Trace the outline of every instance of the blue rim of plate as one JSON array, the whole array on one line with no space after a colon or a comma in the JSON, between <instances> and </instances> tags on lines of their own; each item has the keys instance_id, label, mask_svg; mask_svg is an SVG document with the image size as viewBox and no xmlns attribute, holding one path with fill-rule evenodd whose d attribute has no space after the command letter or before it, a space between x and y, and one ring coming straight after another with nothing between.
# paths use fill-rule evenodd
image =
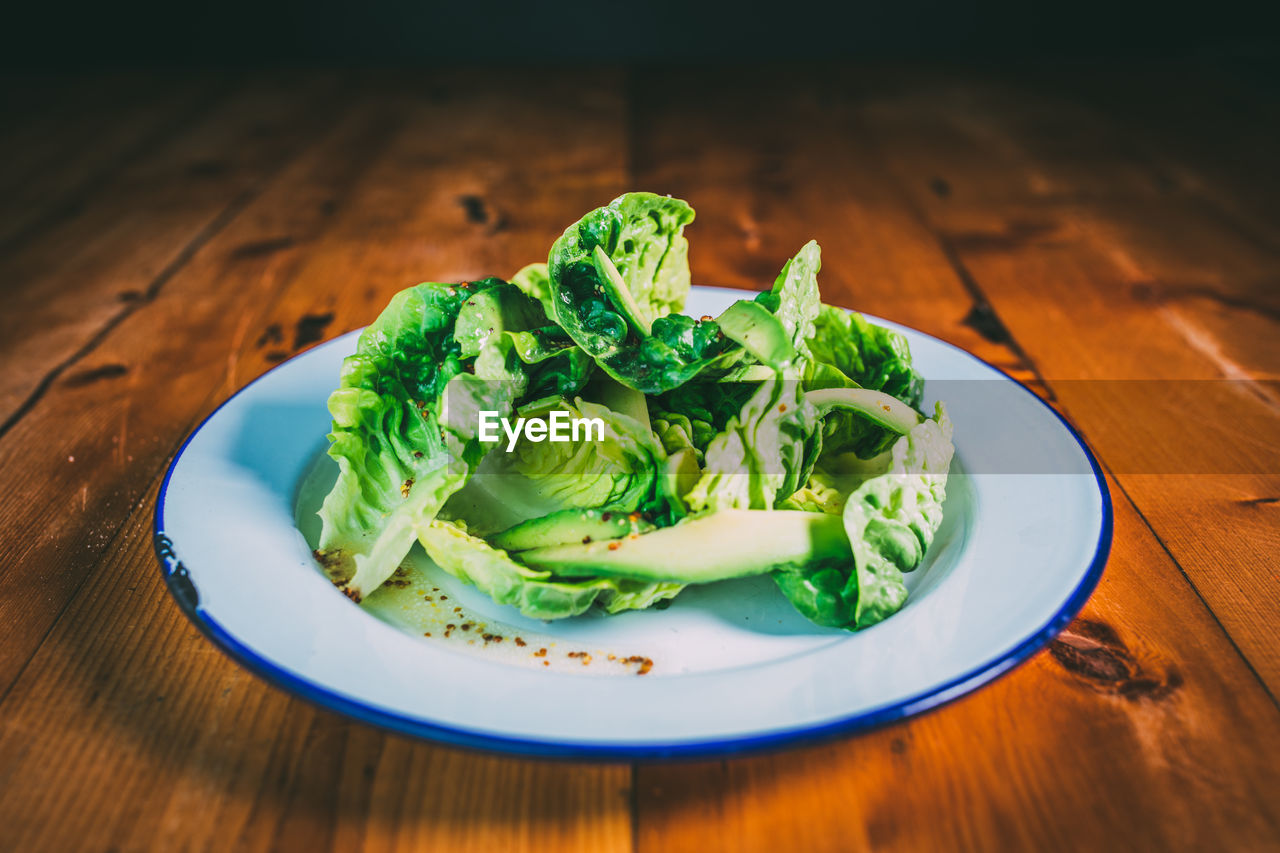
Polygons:
<instances>
[{"instance_id":1,"label":"blue rim of plate","mask_svg":"<svg viewBox=\"0 0 1280 853\"><path fill-rule=\"evenodd\" d=\"M615 744L562 742L501 736L423 721L357 701L281 668L238 640L196 603L193 586L164 529L164 506L170 480L188 445L213 417L256 383L296 359L332 345L346 335L325 342L297 354L261 374L220 404L186 437L169 464L158 492L154 528L155 551L163 578L176 603L202 634L223 652L269 684L285 690L323 708L390 731L451 746L509 755L591 761L691 759L733 755L812 744L874 729L942 707L1011 671L1047 645L1078 614L1097 586L1109 556L1113 535L1113 508L1109 488L1098 461L1078 431L1050 405L1011 375L959 347L915 329L911 330L985 365L1035 399L1064 427L1088 460L1101 498L1101 524L1093 558L1079 584L1055 614L1045 624L1004 653L947 682L900 701L820 724L721 740L704 740L666 744Z\"/></svg>"}]
</instances>

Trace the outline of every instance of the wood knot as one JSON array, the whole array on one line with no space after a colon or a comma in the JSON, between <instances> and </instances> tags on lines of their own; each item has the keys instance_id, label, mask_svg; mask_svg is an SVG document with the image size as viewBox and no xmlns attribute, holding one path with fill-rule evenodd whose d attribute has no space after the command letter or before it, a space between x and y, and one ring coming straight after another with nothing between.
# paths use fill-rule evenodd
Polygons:
<instances>
[{"instance_id":1,"label":"wood knot","mask_svg":"<svg viewBox=\"0 0 1280 853\"><path fill-rule=\"evenodd\" d=\"M246 259L264 257L291 248L297 244L297 240L290 236L277 237L247 242L239 245L231 250L230 255L232 259Z\"/></svg>"},{"instance_id":2,"label":"wood knot","mask_svg":"<svg viewBox=\"0 0 1280 853\"><path fill-rule=\"evenodd\" d=\"M458 197L458 204L463 210L468 221L474 224L484 225L489 223L490 216L483 198L473 194L465 194Z\"/></svg>"},{"instance_id":3,"label":"wood knot","mask_svg":"<svg viewBox=\"0 0 1280 853\"><path fill-rule=\"evenodd\" d=\"M331 312L305 314L297 320L295 327L293 347L295 351L303 347L322 340L326 329L333 320L335 315Z\"/></svg>"},{"instance_id":4,"label":"wood knot","mask_svg":"<svg viewBox=\"0 0 1280 853\"><path fill-rule=\"evenodd\" d=\"M1108 624L1079 618L1066 628L1049 646L1050 655L1061 667L1099 692L1117 696L1130 701L1162 699L1182 685L1182 678L1176 668L1152 659L1145 660L1134 654Z\"/></svg>"},{"instance_id":5,"label":"wood knot","mask_svg":"<svg viewBox=\"0 0 1280 853\"><path fill-rule=\"evenodd\" d=\"M123 376L130 371L127 365L113 363L83 370L67 377L64 381L64 385L68 387L82 387L99 381Z\"/></svg>"},{"instance_id":6,"label":"wood knot","mask_svg":"<svg viewBox=\"0 0 1280 853\"><path fill-rule=\"evenodd\" d=\"M462 209L468 222L476 225L487 226L485 230L487 234L495 234L507 228L507 219L501 212L492 213L482 197L474 194L465 194L457 197L457 202Z\"/></svg>"}]
</instances>

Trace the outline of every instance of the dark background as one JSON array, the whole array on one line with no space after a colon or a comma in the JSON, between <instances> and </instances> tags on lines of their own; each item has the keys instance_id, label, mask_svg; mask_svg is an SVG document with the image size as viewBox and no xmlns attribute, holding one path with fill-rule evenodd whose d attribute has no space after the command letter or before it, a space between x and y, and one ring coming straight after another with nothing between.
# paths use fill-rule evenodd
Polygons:
<instances>
[{"instance_id":1,"label":"dark background","mask_svg":"<svg viewBox=\"0 0 1280 853\"><path fill-rule=\"evenodd\" d=\"M1280 50L1278 4L1069 3L1008 2L857 0L840 4L784 1L767 4L711 2L514 2L473 2L318 0L312 2L118 3L73 1L24 3L5 12L0 27L0 64L11 69L70 69L92 67L331 65L480 64L730 60L741 61L857 59L934 60L976 63L1103 58L1226 59L1265 64Z\"/></svg>"}]
</instances>

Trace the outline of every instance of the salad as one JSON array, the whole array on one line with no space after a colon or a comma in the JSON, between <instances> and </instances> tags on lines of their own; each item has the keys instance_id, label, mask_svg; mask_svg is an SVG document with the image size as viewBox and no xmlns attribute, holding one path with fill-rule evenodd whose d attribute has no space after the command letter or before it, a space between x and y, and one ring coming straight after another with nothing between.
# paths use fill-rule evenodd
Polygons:
<instances>
[{"instance_id":1,"label":"salad","mask_svg":"<svg viewBox=\"0 0 1280 853\"><path fill-rule=\"evenodd\" d=\"M400 292L361 336L328 403L333 420L329 452L340 472L320 511L322 533L316 557L327 566L341 565L344 591L357 602L391 578L416 542L441 569L528 616L546 620L573 617L594 607L608 614L665 605L688 585L767 573L797 610L817 624L855 630L883 621L906 603L905 573L919 567L942 519L953 432L943 405L921 412L922 381L902 335L819 300L820 247L811 241L783 266L771 289L735 303L717 317L681 314L691 284L685 230L695 213L682 199L630 192L583 216L551 246L547 262L530 264L508 279L420 284Z\"/></svg>"}]
</instances>

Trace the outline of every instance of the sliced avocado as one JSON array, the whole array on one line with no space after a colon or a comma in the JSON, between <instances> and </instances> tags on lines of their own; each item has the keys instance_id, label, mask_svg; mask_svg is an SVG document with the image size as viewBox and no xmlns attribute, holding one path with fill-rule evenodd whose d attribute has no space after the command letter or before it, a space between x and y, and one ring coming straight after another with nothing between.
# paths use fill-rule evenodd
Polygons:
<instances>
[{"instance_id":1,"label":"sliced avocado","mask_svg":"<svg viewBox=\"0 0 1280 853\"><path fill-rule=\"evenodd\" d=\"M592 258L606 294L623 316L627 318L638 331L646 337L652 335L652 323L636 301L607 252L597 244L593 249Z\"/></svg>"},{"instance_id":2,"label":"sliced avocado","mask_svg":"<svg viewBox=\"0 0 1280 853\"><path fill-rule=\"evenodd\" d=\"M683 498L696 484L701 477L702 472L698 459L698 453L693 447L684 447L668 456L666 464L666 473L672 492L677 496Z\"/></svg>"},{"instance_id":3,"label":"sliced avocado","mask_svg":"<svg viewBox=\"0 0 1280 853\"><path fill-rule=\"evenodd\" d=\"M599 540L612 540L635 533L639 534L654 529L654 525L642 519L638 513L592 509L566 509L520 523L490 538L490 544L507 551L521 551L534 548L558 546L568 543L580 545Z\"/></svg>"},{"instance_id":4,"label":"sliced avocado","mask_svg":"<svg viewBox=\"0 0 1280 853\"><path fill-rule=\"evenodd\" d=\"M853 559L841 516L822 513L779 510L722 510L646 534L610 541L540 547L520 553L519 559L530 566L565 576L619 576L645 580L701 583L764 573L777 568L802 565L825 559Z\"/></svg>"},{"instance_id":5,"label":"sliced avocado","mask_svg":"<svg viewBox=\"0 0 1280 853\"><path fill-rule=\"evenodd\" d=\"M545 418L553 411L567 409L567 404L563 396L557 395L550 395L526 403L518 407L516 411L517 416L529 419L536 418Z\"/></svg>"},{"instance_id":6,"label":"sliced avocado","mask_svg":"<svg viewBox=\"0 0 1280 853\"><path fill-rule=\"evenodd\" d=\"M818 409L820 415L824 415L836 408L850 409L889 429L901 434L908 433L923 421L923 417L912 408L886 393L866 388L833 388L805 392L805 398Z\"/></svg>"},{"instance_id":7,"label":"sliced avocado","mask_svg":"<svg viewBox=\"0 0 1280 853\"><path fill-rule=\"evenodd\" d=\"M599 403L614 412L631 417L646 428L650 428L650 418L645 395L641 392L622 384L605 372L598 372L591 378L583 392L583 396L588 400Z\"/></svg>"},{"instance_id":8,"label":"sliced avocado","mask_svg":"<svg viewBox=\"0 0 1280 853\"><path fill-rule=\"evenodd\" d=\"M784 327L777 317L761 304L747 300L739 300L723 312L716 321L725 336L739 344L762 363L774 367L779 367L793 359L795 352Z\"/></svg>"}]
</instances>

